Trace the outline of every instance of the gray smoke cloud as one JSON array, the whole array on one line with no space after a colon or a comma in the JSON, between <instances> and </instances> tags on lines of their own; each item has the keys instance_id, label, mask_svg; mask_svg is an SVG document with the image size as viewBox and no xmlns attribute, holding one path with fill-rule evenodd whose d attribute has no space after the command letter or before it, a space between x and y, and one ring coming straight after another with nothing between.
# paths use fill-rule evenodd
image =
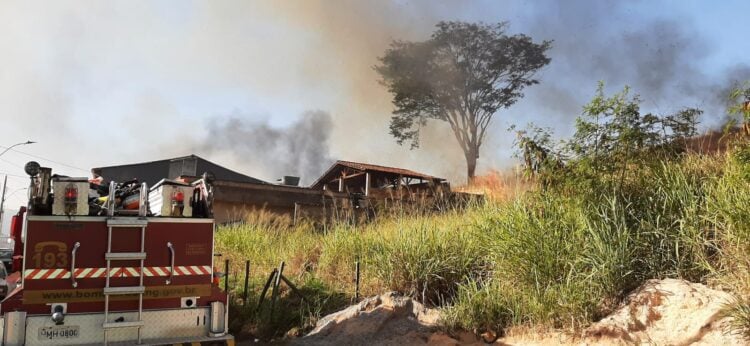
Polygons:
<instances>
[{"instance_id":1,"label":"gray smoke cloud","mask_svg":"<svg viewBox=\"0 0 750 346\"><path fill-rule=\"evenodd\" d=\"M706 17L687 6L641 1L458 1L451 0L375 1L213 1L184 4L133 0L124 3L93 2L81 7L66 3L0 2L0 46L7 48L0 57L0 112L6 145L31 139L41 142L23 149L82 168L161 159L188 154L187 150L246 174L270 180L285 174L300 174L309 183L335 158L408 168L460 182L466 173L463 157L446 123L429 124L418 151L398 146L387 131L392 110L391 99L372 68L392 40L427 40L440 20L494 23L510 21L509 33L526 33L536 41L554 40L550 65L537 74L541 83L526 89L523 100L496 115L480 156L479 171L510 166L513 136L505 131L509 123L523 124L529 121L554 128L563 136L571 132L573 119L594 93L597 81L605 80L609 91L617 91L627 84L644 99L643 110L668 113L685 106L705 108L704 122L711 126L722 123L728 88L732 81L750 78L750 69L740 61L717 67L716 51L738 51L696 23ZM301 115L295 120L290 117L308 109L322 109L328 116ZM285 127L258 118L257 113L284 119ZM3 158L21 166L26 158L7 153ZM17 166L5 165L2 170L22 174ZM60 174L83 174L59 166Z\"/></svg>"},{"instance_id":2,"label":"gray smoke cloud","mask_svg":"<svg viewBox=\"0 0 750 346\"><path fill-rule=\"evenodd\" d=\"M294 123L281 127L274 127L267 121L248 120L248 117L236 112L226 117L213 118L208 125L205 139L194 145L193 150L209 156L221 155L237 165L267 181L273 182L284 175L300 176L303 183L310 183L332 164L329 148L330 132L332 125L331 115L322 111L307 111Z\"/></svg>"},{"instance_id":3,"label":"gray smoke cloud","mask_svg":"<svg viewBox=\"0 0 750 346\"><path fill-rule=\"evenodd\" d=\"M664 8L662 14L654 15L635 9L644 2L599 1L549 1L529 3L506 2L501 11L489 10L479 14L461 2L433 2L431 7L399 2L372 3L347 1L342 3L308 1L296 12L283 2L272 5L272 12L325 38L321 43L320 51L337 51L337 68L345 73L340 75L348 97L337 100L332 106L334 117L348 124L363 124L360 128L335 126L332 135L332 151L346 157L412 167L462 181L464 161L446 127L436 124L426 130L419 151L408 152L408 148L394 146L386 128L392 108L389 95L375 82L378 77L371 68L392 40L426 40L439 20L460 20L489 22L510 21L510 33L526 33L536 40L554 40L550 65L538 74L541 83L525 90L526 96L511 108L499 112L495 117L489 138L480 155L480 170L511 166L512 137L504 131L510 123L522 124L531 120L543 126L553 126L562 137L572 132L575 118L593 95L598 81L604 81L609 92L619 91L627 84L642 98L645 112L670 113L685 107L698 107L705 110L704 128L715 127L725 121L725 94L729 80L737 78L737 67L723 67L719 77L705 71L716 45L695 27L692 17L676 9ZM315 80L328 80L328 70L311 63L306 76ZM477 8L492 7L492 2L475 4ZM356 112L343 111L356 108Z\"/></svg>"},{"instance_id":4,"label":"gray smoke cloud","mask_svg":"<svg viewBox=\"0 0 750 346\"><path fill-rule=\"evenodd\" d=\"M330 153L337 158L406 167L461 181L465 174L463 157L446 124L433 123L424 130L420 149L412 151L395 145L386 128L392 112L391 97L377 81L379 77L372 68L392 40L426 40L440 20L460 20L489 22L510 21L509 33L526 33L536 40L554 40L550 65L539 73L540 84L526 89L524 98L511 108L499 111L494 120L489 138L480 155L479 170L511 166L512 137L505 130L510 123L522 124L531 121L543 126L553 126L562 137L572 132L574 119L593 95L598 81L604 80L610 92L618 91L627 84L642 98L644 112L671 113L683 107L698 107L706 110L703 121L706 128L718 126L725 121L725 97L730 79L736 79L743 65L726 68L719 77L704 72L712 51L717 47L692 24L692 19L676 11L666 16L638 16L632 6L643 3L625 3L618 1L545 1L530 3L508 2L501 12L491 10L478 14L461 2L443 1L425 3L382 2L375 5L369 2L347 1L342 2L309 1L302 3L265 3L263 11L317 37L315 48L299 68L302 83L333 82L338 88L338 97L326 106L334 121L330 134ZM491 2L475 4L477 8L492 6ZM334 61L325 60L334 51Z\"/></svg>"},{"instance_id":5,"label":"gray smoke cloud","mask_svg":"<svg viewBox=\"0 0 750 346\"><path fill-rule=\"evenodd\" d=\"M532 117L539 123L555 127L563 133L572 131L572 118L580 114L582 107L593 95L598 80L604 81L608 91L615 92L628 84L643 100L642 108L646 111L668 113L684 107L698 107L705 110L704 121L706 128L716 126L724 117L726 84L731 76L736 76L736 68L723 67L720 77L706 73L706 65L716 47L711 40L696 29L692 19L675 11L671 17L655 16L649 19L637 15L633 7L638 4L615 1L567 1L537 3L538 8L546 8L523 24L531 36L555 40L551 51L552 63L543 74L541 84L529 92L522 108L539 110L538 105L542 105L540 114Z\"/></svg>"}]
</instances>

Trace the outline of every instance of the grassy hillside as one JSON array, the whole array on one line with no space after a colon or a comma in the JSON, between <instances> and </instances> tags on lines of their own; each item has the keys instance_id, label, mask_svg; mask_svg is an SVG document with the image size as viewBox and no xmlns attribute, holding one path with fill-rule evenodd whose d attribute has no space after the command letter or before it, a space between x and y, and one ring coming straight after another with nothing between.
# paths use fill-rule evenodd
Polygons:
<instances>
[{"instance_id":1,"label":"grassy hillside","mask_svg":"<svg viewBox=\"0 0 750 346\"><path fill-rule=\"evenodd\" d=\"M578 329L611 313L628 293L650 278L680 278L731 291L737 298L726 310L735 317L735 328L750 334L750 142L745 134L728 131L719 138L723 151L705 155L692 152L700 110L688 108L671 115L641 114L638 96L629 96L629 89L606 97L602 83L576 123L573 137L555 144L549 130L533 127L517 132L519 153L526 178L506 179L510 176L496 175L478 181L485 187L495 187L486 203L438 215L406 213L398 210L367 225L342 225L316 230L310 225L288 226L289 222L258 213L243 224L220 228L217 234L218 249L234 262L234 272L240 272L245 260L251 260L253 271L251 300L255 302L266 277L281 260L287 263L286 275L304 290L305 302L285 291L274 316L268 306L258 310L249 306L241 309L236 323L253 326L252 335L277 336L293 327L307 329L317 317L349 304L354 293L354 266L359 261L362 269L361 294L365 296L395 290L444 309L444 326L449 329L501 331L514 326Z\"/></svg>"},{"instance_id":2,"label":"grassy hillside","mask_svg":"<svg viewBox=\"0 0 750 346\"><path fill-rule=\"evenodd\" d=\"M398 215L361 226L342 225L323 230L308 225L288 226L288 221L257 213L243 224L218 228L217 249L231 260L233 274L244 272L244 260L251 260L250 307L235 309L245 323L255 326L251 333L268 337L282 334L292 327L308 328L317 317L350 304L354 294L354 262L362 263L361 296L395 290L445 309L445 327L466 329L489 328L496 330L518 325L569 328L583 327L611 312L627 293L649 278L676 277L727 289L740 298L732 311L747 325L750 284L750 147L739 142L729 152L711 156L688 155L642 169L628 177L621 187L570 191L563 189L533 189L513 199L504 198L441 215L423 216ZM303 302L286 289L273 317L268 303L259 312L254 310L262 286L273 268L286 261L285 275L302 289L308 301ZM230 281L237 296L242 296L242 278L233 277Z\"/></svg>"}]
</instances>

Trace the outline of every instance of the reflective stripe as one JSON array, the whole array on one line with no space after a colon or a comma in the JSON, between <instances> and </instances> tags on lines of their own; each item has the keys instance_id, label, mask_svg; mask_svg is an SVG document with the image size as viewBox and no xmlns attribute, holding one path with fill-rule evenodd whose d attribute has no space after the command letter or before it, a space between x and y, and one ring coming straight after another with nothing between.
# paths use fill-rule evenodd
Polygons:
<instances>
[{"instance_id":1,"label":"reflective stripe","mask_svg":"<svg viewBox=\"0 0 750 346\"><path fill-rule=\"evenodd\" d=\"M48 269L41 269L40 271L39 269L32 279L42 279L47 270Z\"/></svg>"},{"instance_id":2,"label":"reflective stripe","mask_svg":"<svg viewBox=\"0 0 750 346\"><path fill-rule=\"evenodd\" d=\"M24 273L24 279L31 280L56 279L70 279L71 273L69 270L61 268L56 268L52 269L27 269ZM211 266L174 266L174 276L193 276L210 275L211 271ZM76 279L95 278L105 278L106 268L76 268L75 273ZM139 271L140 267L110 267L110 277L136 277L140 275ZM155 276L170 276L170 267L143 267L144 276L152 277Z\"/></svg>"},{"instance_id":3,"label":"reflective stripe","mask_svg":"<svg viewBox=\"0 0 750 346\"><path fill-rule=\"evenodd\" d=\"M119 276L121 268L117 267L114 267L110 268L109 276L111 277L115 277Z\"/></svg>"},{"instance_id":4,"label":"reflective stripe","mask_svg":"<svg viewBox=\"0 0 750 346\"><path fill-rule=\"evenodd\" d=\"M104 268L97 268L95 272L91 273L87 278L95 278L102 277L106 269Z\"/></svg>"},{"instance_id":5,"label":"reflective stripe","mask_svg":"<svg viewBox=\"0 0 750 346\"><path fill-rule=\"evenodd\" d=\"M67 272L67 270L59 268L50 272L50 274L48 277L49 279L53 279L60 278L59 275L64 273L62 272Z\"/></svg>"},{"instance_id":6,"label":"reflective stripe","mask_svg":"<svg viewBox=\"0 0 750 346\"><path fill-rule=\"evenodd\" d=\"M85 268L82 270L76 270L76 278L80 277L85 278L86 278L88 274L92 271L93 268Z\"/></svg>"},{"instance_id":7,"label":"reflective stripe","mask_svg":"<svg viewBox=\"0 0 750 346\"><path fill-rule=\"evenodd\" d=\"M149 276L154 276L153 272L148 267L144 267L144 276L151 277Z\"/></svg>"},{"instance_id":8,"label":"reflective stripe","mask_svg":"<svg viewBox=\"0 0 750 346\"><path fill-rule=\"evenodd\" d=\"M126 269L128 273L132 276L137 276L139 275L139 271L135 269L137 268L131 267L127 267Z\"/></svg>"}]
</instances>

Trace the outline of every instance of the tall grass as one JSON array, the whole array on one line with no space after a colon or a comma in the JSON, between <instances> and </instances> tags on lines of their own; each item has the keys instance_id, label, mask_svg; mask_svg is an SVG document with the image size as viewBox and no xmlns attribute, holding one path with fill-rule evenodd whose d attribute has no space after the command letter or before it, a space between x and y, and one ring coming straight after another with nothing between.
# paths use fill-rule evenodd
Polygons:
<instances>
[{"instance_id":1,"label":"tall grass","mask_svg":"<svg viewBox=\"0 0 750 346\"><path fill-rule=\"evenodd\" d=\"M449 328L498 330L517 325L578 329L609 314L629 292L649 278L675 277L727 287L744 302L750 295L750 170L750 149L740 146L724 156L687 156L679 160L655 164L604 187L575 190L530 190L510 199L499 199L442 214L418 213L392 213L365 224L340 224L321 230L309 225L293 226L268 214L256 214L244 223L220 227L217 233L217 250L232 260L234 273L242 272L246 258L252 263L250 298L255 301L269 272L283 260L287 263L286 275L309 296L306 302L299 301L288 291L282 292L281 317L273 318L245 309L245 321L256 326L255 335L276 336L293 327L309 328L320 316L351 303L354 292L354 268L357 261L362 267L360 292L364 296L395 290L431 305L444 307L444 324ZM750 330L750 325L738 318L740 326ZM237 290L242 280L231 281ZM740 305L734 311L745 312Z\"/></svg>"},{"instance_id":2,"label":"tall grass","mask_svg":"<svg viewBox=\"0 0 750 346\"><path fill-rule=\"evenodd\" d=\"M660 164L640 172L618 187L608 190L594 189L573 194L555 191L536 193L487 211L484 221L476 225L484 236L492 275L483 282L468 281L460 287L456 303L446 309L445 322L449 327L470 329L491 326L502 328L514 325L539 325L558 328L577 328L597 320L612 311L628 292L649 278L676 277L698 282L718 282L745 297L749 288L750 208L749 164L741 150L728 155L707 157L689 156L679 161ZM732 311L746 311L738 307Z\"/></svg>"},{"instance_id":3,"label":"tall grass","mask_svg":"<svg viewBox=\"0 0 750 346\"><path fill-rule=\"evenodd\" d=\"M409 214L358 226L346 222L323 230L315 229L310 225L293 226L266 213L251 214L246 222L219 227L216 236L217 250L232 263L230 283L237 296L244 294L244 264L247 259L251 262L249 305L245 308L237 306L242 322L256 325L256 333L269 337L283 333L285 328L298 327L303 329L311 326L315 319L351 302L355 292L354 277L355 262L361 265L361 281L360 290L362 296L379 294L386 290L395 290L434 305L439 305L452 300L460 283L467 278L476 278L486 272L480 237L476 236L471 215L477 213L471 208L467 211L454 211L440 215L424 216ZM284 274L310 296L307 302L292 301L285 308L294 318L277 318L252 311L269 274L283 260L286 264ZM285 290L284 297L292 298L291 292Z\"/></svg>"}]
</instances>

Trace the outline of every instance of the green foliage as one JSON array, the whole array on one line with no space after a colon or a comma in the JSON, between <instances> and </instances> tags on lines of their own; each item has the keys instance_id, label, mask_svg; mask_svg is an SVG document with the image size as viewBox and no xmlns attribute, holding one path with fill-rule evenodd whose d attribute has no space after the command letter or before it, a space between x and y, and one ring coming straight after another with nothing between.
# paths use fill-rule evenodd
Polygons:
<instances>
[{"instance_id":1,"label":"green foliage","mask_svg":"<svg viewBox=\"0 0 750 346\"><path fill-rule=\"evenodd\" d=\"M489 124L496 112L513 104L523 96L522 92L525 87L539 83L534 77L534 73L550 62L545 52L550 48L551 42L533 43L530 37L520 34L510 36L506 34L506 23L491 25L460 22L440 22L429 40L421 42L394 41L375 68L382 78L381 82L393 96L393 103L396 108L390 124L390 131L399 144L410 143L412 148L419 146L419 131L431 119L448 122L466 157L469 168L469 178L473 177L475 164Z\"/></svg>"},{"instance_id":2,"label":"green foliage","mask_svg":"<svg viewBox=\"0 0 750 346\"><path fill-rule=\"evenodd\" d=\"M480 238L466 229L476 213L473 206L466 214L456 211L437 216L411 215L394 216L361 226L337 225L322 233L308 226L293 227L267 217L252 217L245 223L223 226L216 233L217 251L230 259L232 263L230 285L236 296L243 292L243 273L245 260L251 260L250 293L249 302L254 305L269 274L282 260L286 262L285 276L297 284L309 299L302 303L289 290L282 293L276 316L268 315L268 305L259 313L250 307L236 306L233 330L240 331L242 325L252 325L251 332L255 337L268 338L282 335L293 326L303 331L311 327L318 318L350 303L355 291L353 279L356 260L360 262L362 270L361 285L362 296L379 294L386 290L394 290L434 305L452 301L461 282L468 278L476 278L486 272L484 258L481 253Z\"/></svg>"},{"instance_id":3,"label":"green foliage","mask_svg":"<svg viewBox=\"0 0 750 346\"><path fill-rule=\"evenodd\" d=\"M525 170L539 176L544 186L564 184L566 188L572 185L577 192L581 187L585 190L596 189L602 186L609 188L621 188L631 176L628 172L640 173L640 168L657 165L663 160L671 160L683 153L683 141L696 134L697 118L703 111L693 108L687 108L674 114L663 116L651 114L641 114L639 96L630 96L630 90L627 86L620 92L608 97L604 93L604 84L600 82L595 96L583 109L583 114L575 120L576 131L572 138L563 142L562 149L552 145L550 130L531 127L531 131L519 132L519 139L515 144L523 154Z\"/></svg>"},{"instance_id":4,"label":"green foliage","mask_svg":"<svg viewBox=\"0 0 750 346\"><path fill-rule=\"evenodd\" d=\"M348 305L350 301L346 295L331 289L328 284L310 275L304 275L296 285L305 300L294 294L285 286L280 286L281 292L272 312L269 290L259 310L257 305L260 297L260 289L250 289L247 304L241 299L230 300L230 331L235 335L241 338L252 338L271 339L285 334L290 331L294 334L300 334L311 330L319 318L336 311ZM252 287L262 287L263 282L255 282ZM241 292L240 287L235 287L235 292Z\"/></svg>"},{"instance_id":5,"label":"green foliage","mask_svg":"<svg viewBox=\"0 0 750 346\"><path fill-rule=\"evenodd\" d=\"M750 134L750 128L747 127L750 122L750 80L741 84L736 83L729 95L728 102L729 102L727 112L732 116L738 117L740 121L744 122L746 134ZM732 123L736 123L736 117Z\"/></svg>"},{"instance_id":6,"label":"green foliage","mask_svg":"<svg viewBox=\"0 0 750 346\"><path fill-rule=\"evenodd\" d=\"M501 286L499 281L494 280L484 285L480 285L477 281L469 280L461 286L456 300L461 304L456 304L444 312L443 323L451 329L461 329L465 330L484 329L494 331L501 331L514 324L520 324L516 317L516 313L524 303L520 301L514 301L508 292L513 292Z\"/></svg>"},{"instance_id":7,"label":"green foliage","mask_svg":"<svg viewBox=\"0 0 750 346\"><path fill-rule=\"evenodd\" d=\"M517 130L515 125L510 126L508 130L516 132L516 139L514 145L517 149L514 156L523 160L523 173L526 178L538 177L541 184L544 187L555 185L559 178L562 177L561 173L564 169L564 159L560 150L552 141L552 132L550 128L541 128L536 126L532 123L527 125L526 129L522 130Z\"/></svg>"},{"instance_id":8,"label":"green foliage","mask_svg":"<svg viewBox=\"0 0 750 346\"><path fill-rule=\"evenodd\" d=\"M641 167L619 190L603 188L575 194L563 189L536 190L509 202L493 202L439 215L396 215L361 226L338 225L323 233L308 226L294 227L257 218L251 223L220 227L216 235L218 251L233 259L232 282L237 297L243 279L235 275L244 269L244 259L251 259L250 302L256 301L267 275L282 260L287 262L286 276L300 287L310 302L301 302L288 290L282 291L275 318L268 314L268 305L259 313L239 306L231 311L239 317L233 328L239 331L241 323L251 325L250 332L256 337L280 336L292 327L304 332L320 317L350 303L354 293L354 262L361 262L361 295L369 296L395 290L444 309L445 327L472 330L490 329L496 331L519 325L580 328L612 312L630 291L648 279L674 277L700 282L719 283L739 296L750 296L750 180L744 174L750 165L745 145L737 145L729 155L709 157L687 155Z\"/></svg>"},{"instance_id":9,"label":"green foliage","mask_svg":"<svg viewBox=\"0 0 750 346\"><path fill-rule=\"evenodd\" d=\"M251 279L251 290L255 296L273 266L286 260L289 276L312 297L308 303L298 302L288 291L282 292L283 310L292 316L279 316L272 325L266 318L250 313L247 319L266 335L282 335L288 327L309 328L318 317L348 303L354 293L353 274L355 262L362 264L361 292L364 297L392 289L444 309L444 323L449 329L490 330L498 332L508 327L524 325L579 329L613 311L632 290L648 279L672 277L722 286L743 299L729 310L738 331L748 331L747 298L750 294L750 173L750 142L740 137L730 148L730 153L712 156L693 155L682 152L682 141L694 133L698 110L689 109L669 116L641 115L637 97L630 97L628 89L607 98L602 86L577 123L576 135L559 145L553 142L549 130L532 127L518 133L519 152L529 172L548 188L531 191L510 202L490 202L440 214L400 213L363 225L338 225L321 232L308 225L294 227L260 218L244 224L220 227L216 236L218 250L233 259L235 273L241 269L245 258L250 258L257 273Z\"/></svg>"},{"instance_id":10,"label":"green foliage","mask_svg":"<svg viewBox=\"0 0 750 346\"><path fill-rule=\"evenodd\" d=\"M482 257L478 255L479 247L476 236L462 225L457 212L437 217L404 217L393 220L385 220L361 229L334 229L322 241L321 270L326 271L327 275L334 276L343 268L353 268L356 260L361 262L363 270L367 271L367 284L376 283L431 304L438 304L452 299L458 283L469 277L476 277L483 269Z\"/></svg>"},{"instance_id":11,"label":"green foliage","mask_svg":"<svg viewBox=\"0 0 750 346\"><path fill-rule=\"evenodd\" d=\"M727 316L731 318L728 331L742 335L748 340L750 340L750 300L737 299L727 305L723 312Z\"/></svg>"},{"instance_id":12,"label":"green foliage","mask_svg":"<svg viewBox=\"0 0 750 346\"><path fill-rule=\"evenodd\" d=\"M622 190L600 190L596 193L572 194L557 189L533 193L512 203L483 209L483 217L474 223L485 247L479 252L486 255L490 275L461 285L455 304L446 308L446 323L448 327L469 329L493 326L534 325L577 328L599 319L612 311L627 294L646 280L653 278L676 277L698 282L719 281L739 294L750 291L749 267L750 235L750 185L734 174L742 167L724 158L685 158L645 169Z\"/></svg>"}]
</instances>

